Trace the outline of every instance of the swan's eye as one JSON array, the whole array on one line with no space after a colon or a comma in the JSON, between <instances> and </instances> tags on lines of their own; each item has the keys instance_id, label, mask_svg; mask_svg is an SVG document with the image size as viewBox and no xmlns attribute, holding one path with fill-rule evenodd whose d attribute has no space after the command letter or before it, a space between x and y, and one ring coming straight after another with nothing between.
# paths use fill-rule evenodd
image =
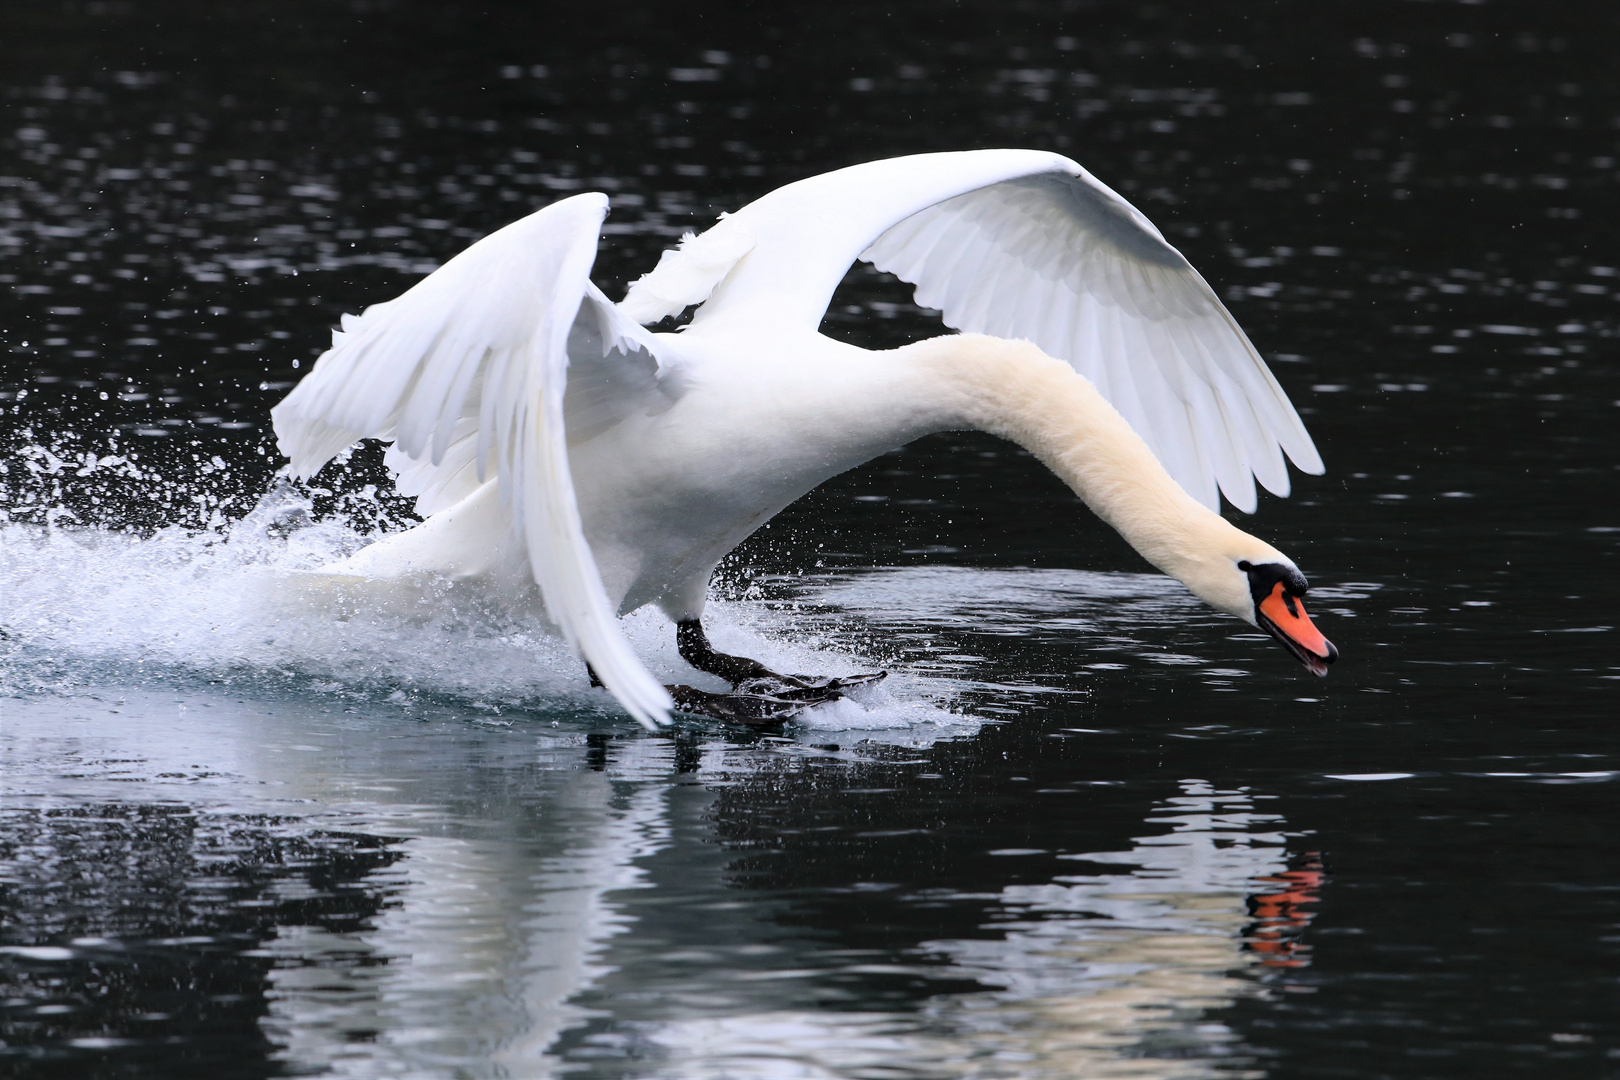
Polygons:
<instances>
[{"instance_id":1,"label":"swan's eye","mask_svg":"<svg viewBox=\"0 0 1620 1080\"><path fill-rule=\"evenodd\" d=\"M1263 601L1274 594L1277 585L1282 584L1284 601L1292 607L1294 598L1302 597L1308 592L1308 583L1303 575L1296 568L1277 563L1253 564L1245 560L1238 563L1238 568L1248 575L1251 594L1257 606Z\"/></svg>"}]
</instances>

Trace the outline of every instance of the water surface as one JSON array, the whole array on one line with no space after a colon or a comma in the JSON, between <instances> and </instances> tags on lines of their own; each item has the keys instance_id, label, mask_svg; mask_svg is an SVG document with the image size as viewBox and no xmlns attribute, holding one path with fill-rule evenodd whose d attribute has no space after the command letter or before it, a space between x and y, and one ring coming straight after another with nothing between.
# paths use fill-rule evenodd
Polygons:
<instances>
[{"instance_id":1,"label":"water surface","mask_svg":"<svg viewBox=\"0 0 1620 1080\"><path fill-rule=\"evenodd\" d=\"M241 3L206 12L179 0L70 0L0 12L0 951L0 1073L19 1076L1183 1077L1592 1076L1620 1070L1614 728L1620 289L1615 15L1577 4L1228 5L1207 14L1105 3L836 5L779 14L675 3L561 18L528 5ZM614 205L595 277L614 296L680 234L786 181L876 156L1000 144L1062 150L1136 202L1208 277L1255 340L1309 424L1329 468L1240 523L1292 554L1312 579L1312 611L1344 656L1325 681L1150 570L1019 449L981 435L936 436L842 476L780 515L725 566L710 615L720 645L800 670L891 669L880 692L763 734L689 720L654 736L629 723L545 629L489 598L445 591L404 612L297 588L296 575L408 520L370 449L301 488L280 481L266 412L323 349L338 315L393 296L479 235L575 190L605 190ZM890 346L941 330L896 281L857 267L836 296L824 329L865 346ZM664 620L641 612L629 632L658 672L687 678Z\"/></svg>"}]
</instances>

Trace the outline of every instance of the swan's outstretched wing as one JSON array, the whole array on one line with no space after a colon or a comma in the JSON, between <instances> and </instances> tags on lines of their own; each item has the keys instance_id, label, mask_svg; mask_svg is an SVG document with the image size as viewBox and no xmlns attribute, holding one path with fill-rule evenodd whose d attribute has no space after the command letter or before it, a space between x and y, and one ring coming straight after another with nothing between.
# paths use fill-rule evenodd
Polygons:
<instances>
[{"instance_id":1,"label":"swan's outstretched wing","mask_svg":"<svg viewBox=\"0 0 1620 1080\"><path fill-rule=\"evenodd\" d=\"M728 216L633 285L620 309L640 322L662 318L677 301L706 302L693 326L728 317L818 327L834 289L857 258L915 284L918 304L939 309L947 326L1031 341L1089 377L1143 438L1182 487L1213 508L1222 494L1245 512L1256 508L1254 477L1275 494L1288 494L1289 479L1281 450L1305 472L1323 472L1322 462L1298 416L1251 343L1202 277L1141 213L1069 158L1037 151L989 150L896 158L847 168L786 186Z\"/></svg>"},{"instance_id":2,"label":"swan's outstretched wing","mask_svg":"<svg viewBox=\"0 0 1620 1080\"><path fill-rule=\"evenodd\" d=\"M666 719L672 700L635 656L615 617L581 524L568 458L565 405L572 339L577 364L613 364L609 354L645 359L653 353L652 337L623 317L588 280L608 199L594 192L558 202L475 243L398 298L348 318L310 374L272 412L279 445L299 476L310 476L345 447L362 438L393 439L392 462L430 511L494 471L549 613L627 710L649 728Z\"/></svg>"}]
</instances>

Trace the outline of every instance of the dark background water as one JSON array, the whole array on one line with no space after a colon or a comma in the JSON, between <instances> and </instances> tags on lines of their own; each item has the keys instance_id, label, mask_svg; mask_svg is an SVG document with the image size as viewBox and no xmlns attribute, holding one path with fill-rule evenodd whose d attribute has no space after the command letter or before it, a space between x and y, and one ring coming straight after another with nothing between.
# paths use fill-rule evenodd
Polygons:
<instances>
[{"instance_id":1,"label":"dark background water","mask_svg":"<svg viewBox=\"0 0 1620 1080\"><path fill-rule=\"evenodd\" d=\"M9 516L0 822L0 1071L12 1075L546 1075L561 1063L598 1075L751 1075L954 1075L1581 1076L1620 1074L1620 848L1615 839L1615 660L1620 291L1620 10L1582 3L905 3L807 6L599 5L21 0L0 10L0 501ZM478 236L568 192L606 190L614 205L595 278L614 297L678 235L787 181L875 156L1018 145L1066 152L1145 210L1225 297L1305 416L1329 469L1241 522L1300 561L1343 662L1317 684L1262 638L1188 604L1157 578L1067 576L1145 566L1023 453L985 437L937 436L834 480L744 546L728 573L735 595L810 604L771 615L779 639L800 625L922 678L982 728L945 737L740 736L711 726L646 737L609 711L528 691L494 728L476 691L441 691L406 720L366 681L324 690L253 661L163 659L55 634L35 597L43 575L105 572L45 549L37 525L220 530L253 508L277 467L266 412L321 350L338 315L390 297ZM1110 917L1167 942L1147 967L1224 990L1131 999L1154 1023L1089 1020L1108 1036L1064 1044L1103 970L1078 952L1020 951L1050 923L1079 942L1108 918L1093 898L1051 898L1167 824L1182 800L1229 810L1212 852L1273 845L1270 869L1236 890L1231 924ZM476 1041L484 1012L352 1010L484 915L443 913L426 936L376 944L418 902L410 882L495 881L488 916L550 958L488 1000L529 1002L530 1056ZM858 267L835 298L826 332L877 347L939 332L899 283ZM613 933L591 931L593 973L542 992L539 972L568 968L539 926L569 889L574 843L620 870L589 880ZM364 453L313 505L373 529L402 509L364 496L377 462ZM322 784L220 747L259 738L324 748ZM477 848L501 867L434 875L430 838ZM414 818L355 793L366 776L418 784ZM387 1057L404 1032L437 1024L443 1055ZM690 1046L737 1045L740 1030L789 1056L704 1056ZM1217 963L1174 936L1192 926L1232 944ZM250 784L304 784L288 802L243 793ZM464 977L503 968L466 944ZM342 945L293 947L293 928Z\"/></svg>"}]
</instances>

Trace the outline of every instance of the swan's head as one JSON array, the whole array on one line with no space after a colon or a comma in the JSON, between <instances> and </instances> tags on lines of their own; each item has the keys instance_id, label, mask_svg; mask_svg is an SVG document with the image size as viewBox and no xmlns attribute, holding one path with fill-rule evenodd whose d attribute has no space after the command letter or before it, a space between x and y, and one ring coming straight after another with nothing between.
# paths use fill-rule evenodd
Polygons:
<instances>
[{"instance_id":1,"label":"swan's head","mask_svg":"<svg viewBox=\"0 0 1620 1080\"><path fill-rule=\"evenodd\" d=\"M1251 599L1248 620L1268 632L1315 675L1321 677L1327 675L1327 666L1337 660L1338 650L1314 625L1305 610L1303 598L1309 587L1305 577L1292 563L1265 562L1256 564L1243 559L1237 563L1237 569L1245 575Z\"/></svg>"},{"instance_id":2,"label":"swan's head","mask_svg":"<svg viewBox=\"0 0 1620 1080\"><path fill-rule=\"evenodd\" d=\"M1263 542L1222 522L1224 537L1208 546L1196 559L1178 566L1176 576L1209 605L1245 620L1270 634L1314 675L1326 676L1328 666L1338 658L1338 652L1307 616L1303 601L1309 583L1293 561Z\"/></svg>"}]
</instances>

